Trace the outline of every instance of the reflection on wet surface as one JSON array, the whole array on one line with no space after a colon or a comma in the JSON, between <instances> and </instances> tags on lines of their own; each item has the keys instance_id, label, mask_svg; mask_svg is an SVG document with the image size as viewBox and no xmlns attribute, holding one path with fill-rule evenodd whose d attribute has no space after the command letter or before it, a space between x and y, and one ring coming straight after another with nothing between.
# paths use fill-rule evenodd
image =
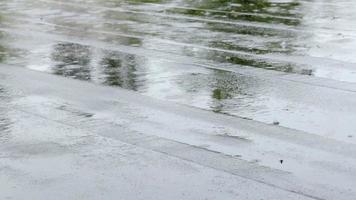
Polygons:
<instances>
[{"instance_id":1,"label":"reflection on wet surface","mask_svg":"<svg viewBox=\"0 0 356 200\"><path fill-rule=\"evenodd\" d=\"M10 139L10 135L9 133L11 126L12 123L8 115L9 110L8 109L7 105L10 99L9 100L9 96L4 88L0 85L0 103L1 101L0 108L0 143L6 141Z\"/></svg>"},{"instance_id":2,"label":"reflection on wet surface","mask_svg":"<svg viewBox=\"0 0 356 200\"><path fill-rule=\"evenodd\" d=\"M313 1L308 2L295 0L280 1L264 0L204 0L200 1L186 0L173 1L167 0L133 0L129 1L101 0L78 0L66 1L44 0L35 1L29 0L12 1L6 0L0 3L0 63L18 64L33 69L73 78L132 90L161 99L173 101L214 111L251 118L270 123L277 118L289 116L290 120L286 120L283 125L297 127L297 123L292 121L301 118L304 114L291 116L298 112L292 109L287 99L292 97L280 97L275 94L290 94L289 89L279 85L278 81L266 81L264 77L259 75L253 76L238 73L242 67L259 70L265 70L297 74L301 76L313 76L351 82L356 82L355 59L342 53L343 49L350 50L355 42L354 26L345 26L352 18L339 14L343 12L348 13L347 7L352 8L356 3L350 2L338 6L337 1L330 1L324 7ZM331 21L335 21L340 26L336 27ZM320 9L320 13L315 13L316 7ZM296 109L301 107L292 103ZM335 12L326 12L332 8Z\"/></svg>"},{"instance_id":3,"label":"reflection on wet surface","mask_svg":"<svg viewBox=\"0 0 356 200\"><path fill-rule=\"evenodd\" d=\"M1 43L1 42L0 43L0 63L6 62L5 61L6 53L6 49ZM2 42L4 35L3 37L3 33L1 31L0 33L0 42L1 40ZM1 21L1 14L0 16L0 23Z\"/></svg>"},{"instance_id":4,"label":"reflection on wet surface","mask_svg":"<svg viewBox=\"0 0 356 200\"><path fill-rule=\"evenodd\" d=\"M91 57L89 47L77 44L69 43L59 43L52 48L54 49L51 58L56 63L53 67L53 73L57 75L67 76L83 80L91 80L89 64Z\"/></svg>"},{"instance_id":5,"label":"reflection on wet surface","mask_svg":"<svg viewBox=\"0 0 356 200\"><path fill-rule=\"evenodd\" d=\"M114 86L118 86L127 89L135 90L136 91L139 86L137 75L137 68L138 62L135 55L126 55L118 54L113 52L109 52L104 54L105 55L99 63L103 67L101 81L106 85Z\"/></svg>"}]
</instances>

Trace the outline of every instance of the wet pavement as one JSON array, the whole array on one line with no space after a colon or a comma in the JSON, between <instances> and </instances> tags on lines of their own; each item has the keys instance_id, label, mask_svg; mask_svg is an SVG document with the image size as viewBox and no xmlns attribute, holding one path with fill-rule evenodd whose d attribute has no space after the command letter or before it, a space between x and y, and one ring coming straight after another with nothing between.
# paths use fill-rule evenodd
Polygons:
<instances>
[{"instance_id":1,"label":"wet pavement","mask_svg":"<svg viewBox=\"0 0 356 200\"><path fill-rule=\"evenodd\" d=\"M30 0L10 1L3 0L1 4L0 21L0 63L13 64L62 76L133 90L145 95L182 104L268 123L278 121L281 126L292 128L343 140L349 140L347 135L356 132L356 128L349 125L356 122L356 116L354 92L348 89L354 87L356 80L355 56L356 28L353 22L356 4L352 1L330 1L326 2L316 1L170 1L80 1ZM348 84L347 89L338 87L333 90L337 84ZM338 98L346 95L350 98Z\"/></svg>"},{"instance_id":2,"label":"wet pavement","mask_svg":"<svg viewBox=\"0 0 356 200\"><path fill-rule=\"evenodd\" d=\"M152 98L127 90L99 85L38 72L21 67L0 65L0 85L3 89L1 97L8 99L1 102L2 107L0 139L0 199L49 199L94 199L202 199L301 199L352 200L356 193L356 148L354 144L295 130L206 111Z\"/></svg>"},{"instance_id":3,"label":"wet pavement","mask_svg":"<svg viewBox=\"0 0 356 200\"><path fill-rule=\"evenodd\" d=\"M168 192L158 199L259 199L264 197L268 199L352 199L355 195L356 92L356 29L355 18L356 2L349 0L342 1L262 0L199 1L181 0L137 0L127 1L105 0L1 0L0 6L0 169L0 194L1 198L15 197L23 199L19 191L25 191L37 200L54 194L55 199L83 199L114 198L133 199L132 190L139 188L141 199L149 199L163 188ZM142 176L149 177L150 183L142 183ZM52 187L45 193L40 193L47 186ZM62 189L73 192L63 195ZM112 188L124 188L121 193ZM83 182L87 187L77 188ZM186 181L191 175L193 182ZM118 166L122 173L115 171Z\"/></svg>"}]
</instances>

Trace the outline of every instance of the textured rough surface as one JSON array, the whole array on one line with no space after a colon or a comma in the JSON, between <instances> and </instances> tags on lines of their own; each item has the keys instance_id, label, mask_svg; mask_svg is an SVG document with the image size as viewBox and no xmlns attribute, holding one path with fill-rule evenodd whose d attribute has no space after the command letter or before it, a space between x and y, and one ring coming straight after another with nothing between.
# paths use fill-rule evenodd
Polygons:
<instances>
[{"instance_id":1,"label":"textured rough surface","mask_svg":"<svg viewBox=\"0 0 356 200\"><path fill-rule=\"evenodd\" d=\"M1 103L1 165L0 170L1 198L11 197L17 199L29 197L40 200L51 194L54 199L96 199L101 198L150 199L237 199L273 199L277 197L283 199L351 199L355 194L356 148L352 144L277 126L212 113L145 97L129 91L117 89L30 71L22 68L1 65L0 70L1 99L5 99Z\"/></svg>"},{"instance_id":2,"label":"textured rough surface","mask_svg":"<svg viewBox=\"0 0 356 200\"><path fill-rule=\"evenodd\" d=\"M0 199L224 199L301 199L354 200L356 195L356 56L355 1L317 0L310 1L296 0L199 0L124 0L0 0Z\"/></svg>"},{"instance_id":3,"label":"textured rough surface","mask_svg":"<svg viewBox=\"0 0 356 200\"><path fill-rule=\"evenodd\" d=\"M356 126L349 125L356 123L355 91L356 77L355 63L356 29L354 24L356 4L353 0L342 1L299 1L286 0L280 1L204 0L200 1L178 0L133 1L101 0L38 0L2 0L1 4L0 21L0 63L16 64L35 70L43 71L62 76L133 90L145 95L209 110L247 118L270 124L276 121L282 126L345 141L356 142L356 137L350 138L356 131Z\"/></svg>"}]
</instances>

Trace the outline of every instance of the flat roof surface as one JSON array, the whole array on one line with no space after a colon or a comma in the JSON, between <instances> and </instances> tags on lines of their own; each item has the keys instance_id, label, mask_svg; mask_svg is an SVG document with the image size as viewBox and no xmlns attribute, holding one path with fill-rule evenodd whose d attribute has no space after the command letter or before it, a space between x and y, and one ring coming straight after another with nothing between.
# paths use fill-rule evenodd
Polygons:
<instances>
[{"instance_id":1,"label":"flat roof surface","mask_svg":"<svg viewBox=\"0 0 356 200\"><path fill-rule=\"evenodd\" d=\"M21 199L25 198L40 199L90 199L217 199L352 199L355 194L356 148L353 144L295 130L215 113L151 98L129 91L60 77L13 66L0 65L1 105L1 153L0 176L1 198Z\"/></svg>"},{"instance_id":2,"label":"flat roof surface","mask_svg":"<svg viewBox=\"0 0 356 200\"><path fill-rule=\"evenodd\" d=\"M129 1L103 0L1 0L0 8L0 199L193 199L298 199L353 200L356 195L356 58L356 2L351 0L339 1L330 0L326 1L278 0L249 2L241 0L198 1L182 0Z\"/></svg>"}]
</instances>

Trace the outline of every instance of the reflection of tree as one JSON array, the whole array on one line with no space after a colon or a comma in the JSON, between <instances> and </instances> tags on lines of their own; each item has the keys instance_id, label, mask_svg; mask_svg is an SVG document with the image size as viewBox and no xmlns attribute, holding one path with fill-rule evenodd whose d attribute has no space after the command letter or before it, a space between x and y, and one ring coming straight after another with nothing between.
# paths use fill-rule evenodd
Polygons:
<instances>
[{"instance_id":1,"label":"reflection of tree","mask_svg":"<svg viewBox=\"0 0 356 200\"><path fill-rule=\"evenodd\" d=\"M2 45L4 38L3 32L0 31L0 63L4 62L4 61L6 57L6 48ZM3 17L0 13L0 24L1 24L3 20Z\"/></svg>"},{"instance_id":2,"label":"reflection of tree","mask_svg":"<svg viewBox=\"0 0 356 200\"><path fill-rule=\"evenodd\" d=\"M8 140L10 135L8 134L10 130L11 126L11 120L7 117L8 115L8 106L6 105L10 100L8 95L5 90L5 89L0 86L0 142L5 141L3 140Z\"/></svg>"},{"instance_id":3,"label":"reflection of tree","mask_svg":"<svg viewBox=\"0 0 356 200\"><path fill-rule=\"evenodd\" d=\"M196 1L194 0L186 0L187 4L189 4L199 9L194 10L193 8L190 12L194 14L202 15L201 14L207 15L202 9L223 11L232 13L232 15L226 17L234 17L233 12L251 13L255 13L272 14L282 16L291 16L295 17L297 15L292 11L301 4L297 1L283 2L273 2L273 3L268 0L213 0L215 1L207 0ZM219 14L218 12L213 14ZM234 16L237 17L237 15Z\"/></svg>"},{"instance_id":4,"label":"reflection of tree","mask_svg":"<svg viewBox=\"0 0 356 200\"><path fill-rule=\"evenodd\" d=\"M209 76L208 80L209 82L208 87L209 85L209 89L211 92L211 97L212 97L217 100L221 100L230 99L238 95L244 94L243 93L241 85L245 85L247 84L243 81L249 81L244 79L239 75L234 73L218 70L214 70Z\"/></svg>"},{"instance_id":5,"label":"reflection of tree","mask_svg":"<svg viewBox=\"0 0 356 200\"><path fill-rule=\"evenodd\" d=\"M226 102L236 97L246 96L248 92L245 90L250 90L251 82L252 80L237 74L219 70L215 70L210 74L190 74L180 77L179 85L188 93L196 94L203 94L207 91L211 100L211 108L216 111L223 110Z\"/></svg>"},{"instance_id":6,"label":"reflection of tree","mask_svg":"<svg viewBox=\"0 0 356 200\"><path fill-rule=\"evenodd\" d=\"M294 37L291 32L275 29L228 24L212 22L204 22L205 26L204 31L208 34L202 34L198 38L194 33L192 38L189 34L182 35L179 31L166 31L173 29L167 26L167 30L160 28L161 30L154 29L154 32L161 37L167 38L181 42L197 44L217 48L255 53L255 54L278 53L291 53L296 49L289 38ZM199 1L191 0L183 0L184 9L180 7L168 8L163 11L166 13L177 13L185 15L193 15L201 18L212 17L218 17L224 20L228 19L229 21L237 20L249 22L262 22L267 24L280 23L295 26L300 24L300 15L294 11L301 5L297 1L285 2L271 2L267 0L203 0ZM150 16L136 15L113 12L106 17L145 23L157 23L164 26L169 25L164 20ZM115 26L117 30L127 33L141 34L144 32L145 35L151 34L148 27L143 30L138 30L136 26L125 24L108 24L105 26ZM274 36L281 39L275 40L254 42L254 38L248 38L249 42L245 42L243 38L236 39L236 37L230 37L236 34L268 38L270 36ZM166 1L131 0L130 3L138 4L149 2L162 3ZM269 66L262 66L266 63L252 63L254 67L258 66L271 69L274 67ZM290 71L289 66L288 69L276 68L277 70ZM227 60L224 61L240 64L238 62ZM168 26L176 26L173 22ZM190 52L183 50L186 55ZM212 35L218 34L216 38ZM208 58L213 59L214 55ZM194 55L198 57L203 55ZM290 17L282 17L286 15ZM242 59L247 59L235 56ZM218 12L210 11L214 10Z\"/></svg>"},{"instance_id":7,"label":"reflection of tree","mask_svg":"<svg viewBox=\"0 0 356 200\"><path fill-rule=\"evenodd\" d=\"M126 89L137 90L138 85L137 82L137 78L136 73L138 64L135 55L124 54L116 53L106 53L105 57L101 60L100 65L103 69L102 73L103 79L104 84L114 86L118 86Z\"/></svg>"},{"instance_id":8,"label":"reflection of tree","mask_svg":"<svg viewBox=\"0 0 356 200\"><path fill-rule=\"evenodd\" d=\"M293 12L300 4L297 2L288 2L272 3L266 0L219 0L214 1L208 0L203 0L201 1L185 1L193 8L189 9L175 8L167 10L167 12L171 12L183 14L188 15L199 16L203 17L208 16L222 18L232 20L240 20L256 22L275 23L279 23L296 26L300 24L300 20L291 18L274 17L275 15L279 16L298 17L298 15ZM257 15L254 13L265 14L269 15ZM217 12L212 12L211 10L215 10Z\"/></svg>"},{"instance_id":9,"label":"reflection of tree","mask_svg":"<svg viewBox=\"0 0 356 200\"><path fill-rule=\"evenodd\" d=\"M204 50L183 50L186 55L194 56L219 62L225 62L240 65L286 72L298 72L301 67L291 63L285 62L277 62L266 59L261 59L254 54L261 54L278 53L289 54L294 53L297 47L293 44L298 34L284 30L265 27L244 26L240 25L209 22L204 26L212 32L222 32L226 34L226 37L213 38L207 39L206 44L210 47L241 52L253 53L250 55L235 53L229 53L224 51ZM257 21L268 24L279 23L295 26L300 25L300 16L294 12L301 5L296 1L288 2L271 2L267 0L219 0L213 1L205 0L197 1L185 0L191 9L173 8L183 14L192 15L197 15L201 17L220 15L225 19L234 20L235 19L253 23ZM228 38L235 34L245 35L244 37ZM253 39L257 37L262 38L256 43ZM282 16L290 16L293 18L286 18ZM218 12L210 11L214 10Z\"/></svg>"},{"instance_id":10,"label":"reflection of tree","mask_svg":"<svg viewBox=\"0 0 356 200\"><path fill-rule=\"evenodd\" d=\"M214 71L212 75L213 79L210 89L212 98L210 108L215 112L225 112L231 109L235 109L238 104L238 99L245 99L250 98L249 94L252 87L257 87L253 82L253 80L248 77L239 75L235 73L232 73L224 71L216 70L218 71ZM235 99L232 101L230 100Z\"/></svg>"},{"instance_id":11,"label":"reflection of tree","mask_svg":"<svg viewBox=\"0 0 356 200\"><path fill-rule=\"evenodd\" d=\"M91 80L90 70L89 63L90 65L91 54L89 46L84 46L79 44L69 43L60 43L54 46L52 56L52 60L56 63L53 69L54 73L58 75L66 76L71 77L78 79L85 80Z\"/></svg>"},{"instance_id":12,"label":"reflection of tree","mask_svg":"<svg viewBox=\"0 0 356 200\"><path fill-rule=\"evenodd\" d=\"M1 36L1 32L0 35L0 63L3 63L5 61L6 55L6 48L2 45L1 44L2 37Z\"/></svg>"}]
</instances>

